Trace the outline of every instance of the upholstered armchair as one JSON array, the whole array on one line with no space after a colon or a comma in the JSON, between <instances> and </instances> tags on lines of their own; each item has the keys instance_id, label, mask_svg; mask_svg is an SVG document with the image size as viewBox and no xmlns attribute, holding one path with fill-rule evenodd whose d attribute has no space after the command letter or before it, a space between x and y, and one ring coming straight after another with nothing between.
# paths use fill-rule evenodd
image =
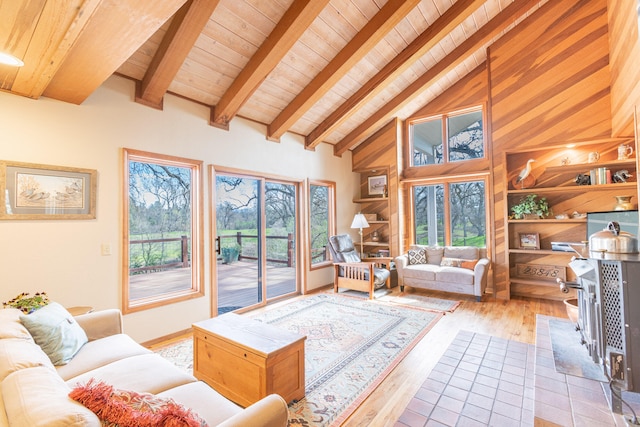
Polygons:
<instances>
[{"instance_id":1,"label":"upholstered armchair","mask_svg":"<svg viewBox=\"0 0 640 427\"><path fill-rule=\"evenodd\" d=\"M365 258L364 260L360 258L354 247L352 239L347 233L329 237L329 247L334 265L334 292L338 292L339 288L345 288L369 293L369 299L373 299L375 290L385 286L390 289L390 275L388 259Z\"/></svg>"}]
</instances>

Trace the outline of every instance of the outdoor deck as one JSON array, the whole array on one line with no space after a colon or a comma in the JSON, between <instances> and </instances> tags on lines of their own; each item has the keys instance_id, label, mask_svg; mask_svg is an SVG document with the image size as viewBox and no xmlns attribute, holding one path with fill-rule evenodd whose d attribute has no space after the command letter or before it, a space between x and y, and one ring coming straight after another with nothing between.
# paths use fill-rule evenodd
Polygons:
<instances>
[{"instance_id":1,"label":"outdoor deck","mask_svg":"<svg viewBox=\"0 0 640 427\"><path fill-rule=\"evenodd\" d=\"M239 261L231 264L217 264L218 288L218 307L221 312L230 311L258 303L259 299L258 276L257 264L253 262ZM165 292L184 290L188 287L191 270L187 268L179 268L166 271L130 276L130 295L132 299L144 298L158 292L159 287ZM266 273L268 280L267 297L271 298L290 293L296 292L295 267L279 266L268 266ZM205 286L210 282L205 278Z\"/></svg>"}]
</instances>

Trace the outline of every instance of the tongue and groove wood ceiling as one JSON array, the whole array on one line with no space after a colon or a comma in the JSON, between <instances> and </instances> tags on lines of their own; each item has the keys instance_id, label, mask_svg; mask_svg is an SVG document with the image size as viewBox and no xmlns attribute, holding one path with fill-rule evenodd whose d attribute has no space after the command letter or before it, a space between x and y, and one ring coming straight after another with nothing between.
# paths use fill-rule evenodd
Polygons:
<instances>
[{"instance_id":1,"label":"tongue and groove wood ceiling","mask_svg":"<svg viewBox=\"0 0 640 427\"><path fill-rule=\"evenodd\" d=\"M113 73L136 80L136 101L161 110L164 95L168 92L211 107L210 125L228 128L238 115L267 125L266 139L277 140L286 132L303 135L308 150L322 143L331 143L337 156L359 144L395 117L407 118L486 60L486 48L542 5L542 0L139 0L0 0L0 50L22 58L26 65L18 69L0 65L0 90L32 98L47 97L79 105Z\"/></svg>"}]
</instances>

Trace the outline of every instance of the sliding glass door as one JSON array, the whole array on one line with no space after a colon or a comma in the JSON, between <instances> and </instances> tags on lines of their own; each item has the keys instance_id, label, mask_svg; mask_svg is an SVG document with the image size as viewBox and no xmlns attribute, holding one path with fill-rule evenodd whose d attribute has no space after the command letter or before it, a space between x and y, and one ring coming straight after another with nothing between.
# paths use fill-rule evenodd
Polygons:
<instances>
[{"instance_id":1,"label":"sliding glass door","mask_svg":"<svg viewBox=\"0 0 640 427\"><path fill-rule=\"evenodd\" d=\"M265 304L270 299L298 291L298 279L296 247L298 224L297 204L298 184L257 177L217 172L215 176L215 216L216 268L217 276L216 285L218 314L256 305Z\"/></svg>"}]
</instances>

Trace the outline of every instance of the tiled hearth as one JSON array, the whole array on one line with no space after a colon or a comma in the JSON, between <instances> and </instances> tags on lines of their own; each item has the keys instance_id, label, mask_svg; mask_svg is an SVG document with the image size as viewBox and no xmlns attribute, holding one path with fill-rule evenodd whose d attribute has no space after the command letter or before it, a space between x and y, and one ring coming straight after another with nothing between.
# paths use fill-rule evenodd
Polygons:
<instances>
[{"instance_id":1,"label":"tiled hearth","mask_svg":"<svg viewBox=\"0 0 640 427\"><path fill-rule=\"evenodd\" d=\"M555 369L549 326L550 317L537 315L536 346L467 331L460 331L396 423L396 427L441 426L589 426L625 426L624 417L609 411L607 383L559 373ZM636 404L632 403L635 411L640 414Z\"/></svg>"}]
</instances>

